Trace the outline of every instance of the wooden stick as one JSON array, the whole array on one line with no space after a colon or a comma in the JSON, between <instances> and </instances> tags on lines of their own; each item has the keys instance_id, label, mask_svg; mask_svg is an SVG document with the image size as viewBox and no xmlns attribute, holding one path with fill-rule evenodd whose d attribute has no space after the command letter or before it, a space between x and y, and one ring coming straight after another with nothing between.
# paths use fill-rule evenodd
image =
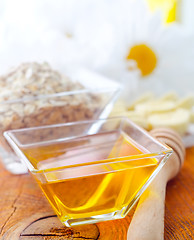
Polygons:
<instances>
[{"instance_id":1,"label":"wooden stick","mask_svg":"<svg viewBox=\"0 0 194 240\"><path fill-rule=\"evenodd\" d=\"M134 215L128 230L127 239L130 240L164 240L164 214L165 200L166 188L167 182L171 179L176 176L179 171L182 164L184 160L185 150L180 136L173 131L168 129L158 129L152 132L152 134L161 141L165 143L171 147L174 151L160 172L153 181L141 197Z\"/></svg>"}]
</instances>

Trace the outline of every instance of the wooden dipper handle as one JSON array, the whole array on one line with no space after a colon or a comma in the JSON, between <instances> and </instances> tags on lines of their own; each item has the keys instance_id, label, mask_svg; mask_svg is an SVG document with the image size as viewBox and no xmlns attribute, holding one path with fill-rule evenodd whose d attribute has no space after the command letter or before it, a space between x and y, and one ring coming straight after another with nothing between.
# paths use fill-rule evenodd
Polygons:
<instances>
[{"instance_id":1,"label":"wooden dipper handle","mask_svg":"<svg viewBox=\"0 0 194 240\"><path fill-rule=\"evenodd\" d=\"M150 185L142 195L140 199L136 210L129 227L127 236L127 240L164 240L164 212L165 200L166 188L167 182L171 179L176 176L180 169L183 163L185 155L185 149L181 139L179 135L171 129L162 128L160 129L155 129L149 133L153 136L173 149L173 154L169 158L164 166L156 177Z\"/></svg>"}]
</instances>

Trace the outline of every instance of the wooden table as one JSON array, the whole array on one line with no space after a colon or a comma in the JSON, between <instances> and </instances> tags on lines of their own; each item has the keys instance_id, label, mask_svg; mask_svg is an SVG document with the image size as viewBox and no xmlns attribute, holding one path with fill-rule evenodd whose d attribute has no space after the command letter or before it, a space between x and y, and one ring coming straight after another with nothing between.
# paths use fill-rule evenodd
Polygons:
<instances>
[{"instance_id":1,"label":"wooden table","mask_svg":"<svg viewBox=\"0 0 194 240\"><path fill-rule=\"evenodd\" d=\"M75 229L63 227L54 214L39 188L32 177L29 174L17 176L12 175L5 170L1 164L0 167L0 239L8 240L39 240L43 239L76 240L90 239L107 240L125 240L132 213L124 219L105 222L94 225L88 225L76 228ZM166 202L165 231L165 239L173 240L190 239L194 239L193 225L194 221L194 214L193 216L194 205L194 147L186 150L186 159L182 170L178 176L168 184Z\"/></svg>"}]
</instances>

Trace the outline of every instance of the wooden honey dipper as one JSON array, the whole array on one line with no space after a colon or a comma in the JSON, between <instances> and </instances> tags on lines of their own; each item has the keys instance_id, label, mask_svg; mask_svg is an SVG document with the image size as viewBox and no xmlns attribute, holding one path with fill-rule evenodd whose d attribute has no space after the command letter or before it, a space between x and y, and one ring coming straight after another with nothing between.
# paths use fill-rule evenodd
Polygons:
<instances>
[{"instance_id":1,"label":"wooden honey dipper","mask_svg":"<svg viewBox=\"0 0 194 240\"><path fill-rule=\"evenodd\" d=\"M166 188L167 182L176 176L180 169L184 161L185 153L185 148L182 141L181 137L177 133L170 129L164 128L159 128L151 131L150 134L173 149L173 154L169 158L166 163L150 185L145 191L142 195L140 199L129 227L127 235L127 240L164 240L164 214L165 200Z\"/></svg>"}]
</instances>

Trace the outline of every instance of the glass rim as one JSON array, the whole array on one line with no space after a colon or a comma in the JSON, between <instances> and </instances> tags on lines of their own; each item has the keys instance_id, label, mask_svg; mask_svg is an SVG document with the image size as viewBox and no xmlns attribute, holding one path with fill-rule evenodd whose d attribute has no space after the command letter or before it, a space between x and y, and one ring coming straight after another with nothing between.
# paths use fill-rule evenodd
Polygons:
<instances>
[{"instance_id":1,"label":"glass rim","mask_svg":"<svg viewBox=\"0 0 194 240\"><path fill-rule=\"evenodd\" d=\"M29 170L32 172L36 173L45 172L51 172L60 170L64 169L68 169L78 167L90 166L106 164L118 162L137 160L139 160L143 158L147 158L160 156L164 156L173 152L171 148L165 144L160 142L152 136L145 130L133 122L127 117L113 117L111 118L91 120L85 120L74 122L63 123L50 125L40 126L28 128L18 129L5 131L3 134L4 136L7 140L14 150L27 165ZM139 129L142 133L143 134L149 137L155 143L163 148L163 150L158 151L154 152L142 153L141 154L121 157L101 159L102 160L88 162L84 163L76 164L71 165L45 169L39 170L34 167L30 162L23 152L22 152L20 148L25 148L25 146L29 146L29 144L20 144L17 139L14 135L13 136L14 132L25 132L34 130L45 129L60 127L78 125L82 124L102 122L104 123L108 121L115 120L116 120L119 119L123 121L127 121L134 127ZM45 141L46 144L51 143L59 143L65 140L68 142L69 140L78 139L82 137L92 135L90 134L85 134L87 133L80 135L76 136L57 139L55 140ZM37 145L37 143L34 143L33 146L44 146L43 143L41 145ZM108 132L110 131L105 131Z\"/></svg>"},{"instance_id":2,"label":"glass rim","mask_svg":"<svg viewBox=\"0 0 194 240\"><path fill-rule=\"evenodd\" d=\"M110 92L119 92L123 89L123 85L117 81L111 78L104 76L101 74L83 67L80 67L76 68L76 72L75 73L75 69L67 68L66 71L66 75L71 78L72 78L72 82L77 81L75 82L82 83L85 81L81 78L88 79L89 77L93 77L99 80L97 81L102 83L106 82L107 87L102 87L98 85L94 88L90 88L90 86L93 86L92 81L83 88L81 89L67 91L63 91L58 93L47 94L43 94L35 96L32 96L17 98L9 100L1 101L0 104L9 104L23 102L28 102L36 100L59 97L68 96L72 95L97 92L97 93ZM76 73L78 73L81 75L77 76L76 77Z\"/></svg>"},{"instance_id":3,"label":"glass rim","mask_svg":"<svg viewBox=\"0 0 194 240\"><path fill-rule=\"evenodd\" d=\"M37 100L51 98L67 96L79 94L90 93L95 93L112 92L121 92L119 91L123 88L122 87L118 85L118 87L110 87L109 89L105 88L92 89L88 88L81 89L72 91L67 91L51 94L40 95L34 96L25 97L21 98L17 98L12 100L1 101L0 104L0 105L3 104L20 103L21 102L29 102Z\"/></svg>"}]
</instances>

